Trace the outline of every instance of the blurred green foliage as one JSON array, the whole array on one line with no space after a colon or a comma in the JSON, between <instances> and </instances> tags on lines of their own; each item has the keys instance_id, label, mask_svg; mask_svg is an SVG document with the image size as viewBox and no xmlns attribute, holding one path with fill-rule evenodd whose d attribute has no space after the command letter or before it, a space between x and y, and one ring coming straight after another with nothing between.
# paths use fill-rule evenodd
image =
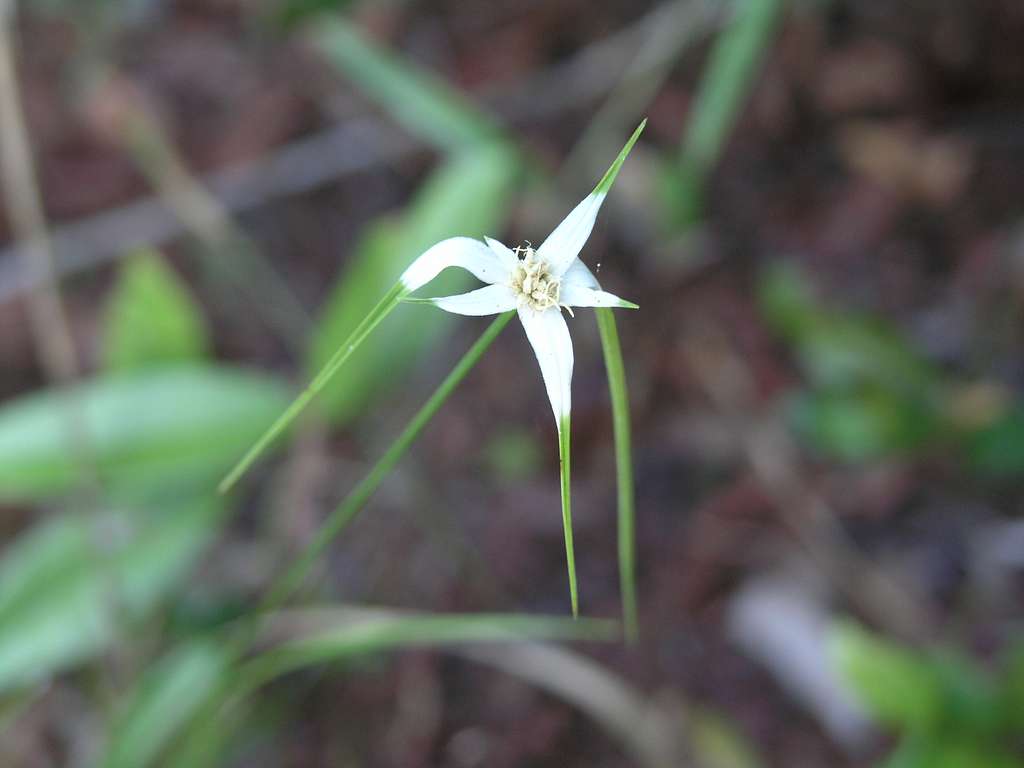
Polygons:
<instances>
[{"instance_id":1,"label":"blurred green foliage","mask_svg":"<svg viewBox=\"0 0 1024 768\"><path fill-rule=\"evenodd\" d=\"M886 768L964 768L969 765L990 768L1020 768L1024 763L1019 747L1024 735L1024 711L1021 694L1024 689L1024 642L1011 651L996 675L989 675L967 659L953 652L925 654L896 645L853 624L842 624L834 630L832 647L834 660L870 714L899 733L900 743L885 764Z\"/></svg>"},{"instance_id":2,"label":"blurred green foliage","mask_svg":"<svg viewBox=\"0 0 1024 768\"><path fill-rule=\"evenodd\" d=\"M114 716L104 756L97 764L103 768L133 768L150 764L165 752L179 730L185 726L214 692L226 673L230 660L224 648L218 643L206 640L190 640L173 649L146 670L132 691L126 694Z\"/></svg>"},{"instance_id":3,"label":"blurred green foliage","mask_svg":"<svg viewBox=\"0 0 1024 768\"><path fill-rule=\"evenodd\" d=\"M216 531L223 512L220 503L208 500L166 505L160 512L118 508L99 515L65 514L41 522L7 549L0 564L0 692L44 681L58 671L103 652L128 628L139 623L161 598L169 593Z\"/></svg>"},{"instance_id":4,"label":"blurred green foliage","mask_svg":"<svg viewBox=\"0 0 1024 768\"><path fill-rule=\"evenodd\" d=\"M687 712L687 731L694 755L700 768L760 768L763 764L759 758L755 749L732 723L713 711L701 708L693 708Z\"/></svg>"},{"instance_id":5,"label":"blurred green foliage","mask_svg":"<svg viewBox=\"0 0 1024 768\"><path fill-rule=\"evenodd\" d=\"M112 493L142 493L158 488L210 490L218 478L287 404L287 389L273 377L222 366L188 364L124 374L102 376L64 390L45 390L10 401L0 407L0 500L39 500L74 491L83 475L95 473Z\"/></svg>"},{"instance_id":6,"label":"blurred green foliage","mask_svg":"<svg viewBox=\"0 0 1024 768\"><path fill-rule=\"evenodd\" d=\"M789 342L809 387L791 397L788 411L795 430L823 455L847 461L875 460L893 456L917 456L940 448L963 458L965 467L982 477L996 479L1024 473L1024 407L993 383L965 381L941 371L916 350L895 328L876 317L828 307L816 297L807 279L794 265L782 262L766 269L759 286L760 305L767 320Z\"/></svg>"},{"instance_id":7,"label":"blurred green foliage","mask_svg":"<svg viewBox=\"0 0 1024 768\"><path fill-rule=\"evenodd\" d=\"M699 219L703 213L704 192L708 178L718 161L753 86L760 62L770 42L785 5L784 0L743 0L731 3L733 17L715 40L698 89L683 138L679 164L667 163L661 166L661 202L671 229L686 228Z\"/></svg>"},{"instance_id":8,"label":"blurred green foliage","mask_svg":"<svg viewBox=\"0 0 1024 768\"><path fill-rule=\"evenodd\" d=\"M106 371L117 372L141 369L159 364L201 359L205 357L210 347L207 329L200 309L185 286L156 251L145 249L126 258L122 264L117 285L107 303L103 339L103 349Z\"/></svg>"},{"instance_id":9,"label":"blurred green foliage","mask_svg":"<svg viewBox=\"0 0 1024 768\"><path fill-rule=\"evenodd\" d=\"M542 464L542 452L538 442L532 434L526 430L511 426L500 431L491 438L484 449L484 457L492 473L503 482L513 484L534 475Z\"/></svg>"},{"instance_id":10,"label":"blurred green foliage","mask_svg":"<svg viewBox=\"0 0 1024 768\"><path fill-rule=\"evenodd\" d=\"M308 28L307 33L312 44L365 94L383 107L393 119L412 134L443 151L459 152L476 144L500 140L500 132L495 122L473 105L443 80L400 59L373 42L353 23L341 16L329 15L318 17Z\"/></svg>"}]
</instances>

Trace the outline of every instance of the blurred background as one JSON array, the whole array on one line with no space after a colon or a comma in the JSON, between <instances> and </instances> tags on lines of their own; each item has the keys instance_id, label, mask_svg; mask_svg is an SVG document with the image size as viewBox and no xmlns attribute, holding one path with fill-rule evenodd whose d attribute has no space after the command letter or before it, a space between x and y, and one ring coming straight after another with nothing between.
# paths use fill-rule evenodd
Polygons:
<instances>
[{"instance_id":1,"label":"blurred background","mask_svg":"<svg viewBox=\"0 0 1024 768\"><path fill-rule=\"evenodd\" d=\"M0 538L0 764L7 766L600 766L998 768L1024 767L1024 524L1018 519L1024 497L1024 5L1017 0L698 0L636 1L40 0L0 4ZM650 122L623 169L582 256L608 289L642 308L617 314L633 419L640 636L637 644L529 618L568 615L555 430L532 352L518 327L506 329L343 534L241 662L223 635L244 620L488 323L400 305L309 413L227 498L214 486L423 249L453 234L537 243L587 193L644 116ZM582 614L619 620L615 458L608 384L592 311L569 320L575 344L573 493ZM471 288L473 280L446 274L424 292L435 295ZM489 645L465 641L508 638L520 621L538 643ZM226 680L246 682L219 701Z\"/></svg>"}]
</instances>

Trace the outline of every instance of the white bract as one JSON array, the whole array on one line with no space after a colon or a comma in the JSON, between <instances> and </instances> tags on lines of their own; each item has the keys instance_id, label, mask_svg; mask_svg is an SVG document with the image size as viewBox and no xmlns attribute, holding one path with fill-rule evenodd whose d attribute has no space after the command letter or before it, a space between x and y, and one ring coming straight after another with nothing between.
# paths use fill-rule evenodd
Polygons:
<instances>
[{"instance_id":1,"label":"white bract","mask_svg":"<svg viewBox=\"0 0 1024 768\"><path fill-rule=\"evenodd\" d=\"M551 233L538 248L526 247L511 249L494 239L485 238L485 242L466 237L455 237L439 242L421 255L399 278L405 290L411 292L426 284L445 268L455 266L468 270L487 285L464 294L418 300L427 302L451 313L474 316L497 314L515 309L536 355L559 432L567 425L571 400L570 387L573 365L573 350L567 325L561 310L576 307L607 307L638 308L634 304L602 290L593 274L578 257L591 233L599 210L622 163L642 129L641 125L597 186Z\"/></svg>"}]
</instances>

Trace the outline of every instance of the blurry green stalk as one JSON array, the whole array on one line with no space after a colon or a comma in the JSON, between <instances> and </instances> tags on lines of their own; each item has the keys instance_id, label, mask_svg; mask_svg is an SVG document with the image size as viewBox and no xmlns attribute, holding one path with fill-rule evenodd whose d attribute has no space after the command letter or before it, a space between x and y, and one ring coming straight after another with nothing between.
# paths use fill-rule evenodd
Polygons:
<instances>
[{"instance_id":1,"label":"blurry green stalk","mask_svg":"<svg viewBox=\"0 0 1024 768\"><path fill-rule=\"evenodd\" d=\"M497 317L455 366L367 475L329 516L301 556L270 590L266 599L263 612L272 610L280 605L298 589L319 557L330 543L365 504L419 436L423 430L516 313L508 312Z\"/></svg>"},{"instance_id":2,"label":"blurry green stalk","mask_svg":"<svg viewBox=\"0 0 1024 768\"><path fill-rule=\"evenodd\" d=\"M222 493L228 492L277 437L289 427L333 377L371 332L400 302L407 290L397 282L359 324L306 388L278 418L224 478L217 488Z\"/></svg>"}]
</instances>

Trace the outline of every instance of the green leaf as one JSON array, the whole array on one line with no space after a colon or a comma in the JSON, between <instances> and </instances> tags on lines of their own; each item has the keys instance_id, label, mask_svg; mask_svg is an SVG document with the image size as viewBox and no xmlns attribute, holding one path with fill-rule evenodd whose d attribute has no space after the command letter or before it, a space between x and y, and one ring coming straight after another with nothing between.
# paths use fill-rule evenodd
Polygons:
<instances>
[{"instance_id":1,"label":"green leaf","mask_svg":"<svg viewBox=\"0 0 1024 768\"><path fill-rule=\"evenodd\" d=\"M940 676L935 667L918 654L890 643L851 623L843 623L834 628L831 640L832 659L870 713L882 722L899 727L925 730L934 728L940 720L944 704L944 693Z\"/></svg>"},{"instance_id":2,"label":"green leaf","mask_svg":"<svg viewBox=\"0 0 1024 768\"><path fill-rule=\"evenodd\" d=\"M942 426L937 414L926 404L913 399L901 397L881 388L864 387L854 391L829 391L802 394L791 399L789 416L796 431L818 451L829 456L852 462L870 460L911 453L939 434Z\"/></svg>"},{"instance_id":3,"label":"green leaf","mask_svg":"<svg viewBox=\"0 0 1024 768\"><path fill-rule=\"evenodd\" d=\"M971 468L981 475L994 479L1014 477L1024 472L1024 405L1015 405L992 422L964 436L964 450Z\"/></svg>"},{"instance_id":4,"label":"green leaf","mask_svg":"<svg viewBox=\"0 0 1024 768\"><path fill-rule=\"evenodd\" d=\"M368 230L356 248L349 265L331 291L311 340L308 369L312 375L319 371L410 262L436 242L453 235L480 236L494 233L500 225L518 169L517 154L501 145L492 145L460 154L435 171L402 217L380 220ZM372 338L352 355L343 374L327 385L321 396L327 413L335 423L345 423L361 411L368 403L400 382L422 353L438 341L452 325L454 317L430 307L403 306L377 328ZM432 295L462 292L472 284L473 278L460 270L448 270L428 287Z\"/></svg>"},{"instance_id":5,"label":"green leaf","mask_svg":"<svg viewBox=\"0 0 1024 768\"><path fill-rule=\"evenodd\" d=\"M104 758L98 764L104 768L137 768L149 764L167 748L176 734L199 710L221 681L227 670L228 658L224 648L212 642L192 641L173 650L148 671L121 707L114 722Z\"/></svg>"},{"instance_id":6,"label":"green leaf","mask_svg":"<svg viewBox=\"0 0 1024 768\"><path fill-rule=\"evenodd\" d=\"M326 12L339 12L350 4L351 0L278 0L270 12L273 20L278 24L287 28L302 22L311 17L315 17Z\"/></svg>"},{"instance_id":7,"label":"green leaf","mask_svg":"<svg viewBox=\"0 0 1024 768\"><path fill-rule=\"evenodd\" d=\"M107 649L125 622L139 621L188 571L188 566L217 530L222 509L210 500L165 509L158 515L120 513L98 516L68 515L45 521L18 538L0 558L0 691L33 684Z\"/></svg>"},{"instance_id":8,"label":"green leaf","mask_svg":"<svg viewBox=\"0 0 1024 768\"><path fill-rule=\"evenodd\" d=\"M354 24L340 16L319 17L307 30L313 46L358 87L385 108L394 119L412 134L443 150L461 150L471 145L496 139L499 132L495 123L443 80L403 61L369 40Z\"/></svg>"},{"instance_id":9,"label":"green leaf","mask_svg":"<svg viewBox=\"0 0 1024 768\"><path fill-rule=\"evenodd\" d=\"M32 500L68 492L76 486L78 459L68 434L78 420L87 445L88 459L104 481L119 489L133 492L168 487L180 490L192 486L210 487L287 403L287 390L274 378L224 367L186 365L94 379L67 390L48 390L19 398L0 407L0 500Z\"/></svg>"},{"instance_id":10,"label":"green leaf","mask_svg":"<svg viewBox=\"0 0 1024 768\"><path fill-rule=\"evenodd\" d=\"M109 371L120 372L139 369L161 364L199 359L205 357L210 345L202 314L183 283L167 265L159 253L146 248L126 260L121 268L118 282L107 306L103 342L105 368Z\"/></svg>"}]
</instances>

